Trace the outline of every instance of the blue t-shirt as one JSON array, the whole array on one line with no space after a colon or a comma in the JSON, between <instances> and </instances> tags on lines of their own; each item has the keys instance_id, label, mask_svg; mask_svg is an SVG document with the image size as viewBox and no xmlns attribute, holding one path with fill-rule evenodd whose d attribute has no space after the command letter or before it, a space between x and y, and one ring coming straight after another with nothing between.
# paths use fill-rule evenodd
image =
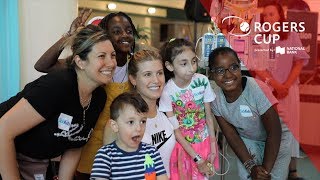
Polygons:
<instances>
[{"instance_id":1,"label":"blue t-shirt","mask_svg":"<svg viewBox=\"0 0 320 180\"><path fill-rule=\"evenodd\" d=\"M90 179L100 178L125 180L123 179L155 179L155 177L166 173L162 160L158 151L154 146L141 142L137 151L133 152L126 152L119 148L114 141L113 143L106 145L99 149L95 157L92 170Z\"/></svg>"}]
</instances>

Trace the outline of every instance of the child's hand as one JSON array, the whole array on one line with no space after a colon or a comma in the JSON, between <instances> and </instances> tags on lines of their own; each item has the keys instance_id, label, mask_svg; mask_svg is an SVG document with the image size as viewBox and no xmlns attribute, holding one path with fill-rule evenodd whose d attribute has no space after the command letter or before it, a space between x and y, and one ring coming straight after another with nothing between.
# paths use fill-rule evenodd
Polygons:
<instances>
[{"instance_id":1,"label":"child's hand","mask_svg":"<svg viewBox=\"0 0 320 180\"><path fill-rule=\"evenodd\" d=\"M211 161L205 160L200 160L198 164L197 164L199 172L205 175L210 176L214 175L214 170L213 165L209 162Z\"/></svg>"},{"instance_id":2,"label":"child's hand","mask_svg":"<svg viewBox=\"0 0 320 180\"><path fill-rule=\"evenodd\" d=\"M79 14L79 16L75 19L74 20L70 26L70 28L68 32L71 35L75 33L79 27L83 27L84 26L87 19L88 19L92 12L92 9L90 9L84 8Z\"/></svg>"},{"instance_id":3,"label":"child's hand","mask_svg":"<svg viewBox=\"0 0 320 180\"><path fill-rule=\"evenodd\" d=\"M250 177L251 175L251 178L255 180L258 179L271 179L271 177L270 173L267 172L263 166L260 165L252 167Z\"/></svg>"},{"instance_id":4,"label":"child's hand","mask_svg":"<svg viewBox=\"0 0 320 180\"><path fill-rule=\"evenodd\" d=\"M214 175L215 174L215 170L213 164L209 162L208 161L207 166L210 170L206 175L209 177Z\"/></svg>"}]
</instances>

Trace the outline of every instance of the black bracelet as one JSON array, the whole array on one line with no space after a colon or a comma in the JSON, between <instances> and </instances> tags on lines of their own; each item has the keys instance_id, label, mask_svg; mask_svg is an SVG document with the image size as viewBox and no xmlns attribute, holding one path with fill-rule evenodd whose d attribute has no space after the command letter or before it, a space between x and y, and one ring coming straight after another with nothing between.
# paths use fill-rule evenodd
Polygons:
<instances>
[{"instance_id":1,"label":"black bracelet","mask_svg":"<svg viewBox=\"0 0 320 180\"><path fill-rule=\"evenodd\" d=\"M198 154L197 154L194 159L193 159L195 163L196 163L201 160L202 160L202 157Z\"/></svg>"}]
</instances>

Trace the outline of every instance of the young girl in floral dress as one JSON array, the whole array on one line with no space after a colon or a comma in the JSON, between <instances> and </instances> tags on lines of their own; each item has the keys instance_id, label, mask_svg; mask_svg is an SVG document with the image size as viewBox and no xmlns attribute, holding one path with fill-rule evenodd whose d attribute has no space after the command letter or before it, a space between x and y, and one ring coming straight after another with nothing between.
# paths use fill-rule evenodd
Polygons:
<instances>
[{"instance_id":1,"label":"young girl in floral dress","mask_svg":"<svg viewBox=\"0 0 320 180\"><path fill-rule=\"evenodd\" d=\"M216 143L216 139L214 134L213 117L210 107L210 103L216 98L213 92L207 77L201 74L196 73L197 67L197 60L194 49L193 44L185 39L174 39L164 44L161 50L162 59L166 68L165 70L166 78L170 78L167 83L161 96L159 104L159 110L165 112L174 125L177 142L172 152L170 167L170 179L204 179L214 174L214 170L213 163L218 169L218 160ZM210 172L203 174L198 171L197 164L203 160L208 160L207 166L211 168Z\"/></svg>"}]
</instances>

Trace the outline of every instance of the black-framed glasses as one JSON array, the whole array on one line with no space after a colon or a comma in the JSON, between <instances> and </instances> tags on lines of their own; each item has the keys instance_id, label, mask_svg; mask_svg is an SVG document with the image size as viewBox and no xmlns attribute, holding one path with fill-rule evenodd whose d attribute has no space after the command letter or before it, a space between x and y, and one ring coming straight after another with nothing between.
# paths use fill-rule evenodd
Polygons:
<instances>
[{"instance_id":1,"label":"black-framed glasses","mask_svg":"<svg viewBox=\"0 0 320 180\"><path fill-rule=\"evenodd\" d=\"M240 69L240 65L238 64L233 64L231 65L227 68L226 69L221 67L215 68L212 69L211 72L217 74L215 75L219 75L221 76L225 75L225 74L227 70L231 73L235 73L239 71Z\"/></svg>"}]
</instances>

